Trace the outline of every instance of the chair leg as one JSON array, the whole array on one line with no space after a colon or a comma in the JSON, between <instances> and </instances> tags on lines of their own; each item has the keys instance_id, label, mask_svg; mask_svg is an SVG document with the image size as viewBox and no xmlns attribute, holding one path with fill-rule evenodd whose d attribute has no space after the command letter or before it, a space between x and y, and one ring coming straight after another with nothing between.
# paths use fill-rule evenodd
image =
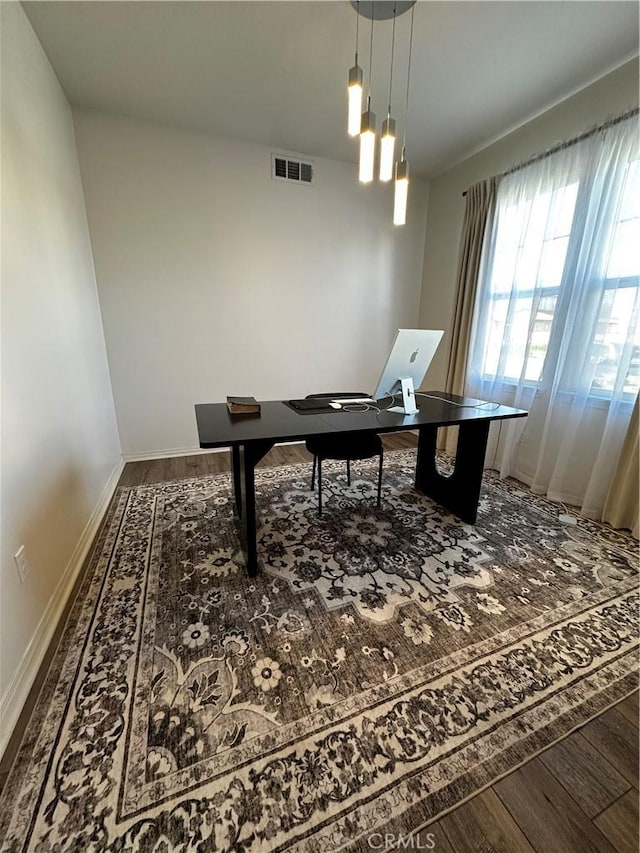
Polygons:
<instances>
[{"instance_id":1,"label":"chair leg","mask_svg":"<svg viewBox=\"0 0 640 853\"><path fill-rule=\"evenodd\" d=\"M311 486L311 490L313 491L315 485L315 481L316 465L317 458L314 454L313 461L312 477Z\"/></svg>"},{"instance_id":2,"label":"chair leg","mask_svg":"<svg viewBox=\"0 0 640 853\"><path fill-rule=\"evenodd\" d=\"M351 484L350 464L350 460L348 458L346 462L347 470L347 481L349 487Z\"/></svg>"},{"instance_id":3,"label":"chair leg","mask_svg":"<svg viewBox=\"0 0 640 853\"><path fill-rule=\"evenodd\" d=\"M322 517L322 484L321 461L321 457L318 457L318 517Z\"/></svg>"},{"instance_id":4,"label":"chair leg","mask_svg":"<svg viewBox=\"0 0 640 853\"><path fill-rule=\"evenodd\" d=\"M383 452L381 449L380 455L378 479L378 488L377 503L377 507L380 507L381 503L381 487L382 481L383 459Z\"/></svg>"}]
</instances>

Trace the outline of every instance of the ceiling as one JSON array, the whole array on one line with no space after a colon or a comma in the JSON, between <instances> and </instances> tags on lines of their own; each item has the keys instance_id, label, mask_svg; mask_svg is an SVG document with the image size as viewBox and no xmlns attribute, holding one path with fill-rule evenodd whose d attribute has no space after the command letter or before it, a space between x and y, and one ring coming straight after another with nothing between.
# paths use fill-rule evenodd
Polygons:
<instances>
[{"instance_id":1,"label":"ceiling","mask_svg":"<svg viewBox=\"0 0 640 853\"><path fill-rule=\"evenodd\" d=\"M208 1L122 2L26 2L22 3L71 103L307 155L356 161L358 143L346 135L346 82L354 57L356 13L346 0L297 0L293 2ZM433 177L627 61L638 53L638 3L613 0L557 0L553 2L458 2L419 0L415 8L407 151L413 173ZM391 21L375 23L373 48L372 107L380 123L386 115L391 37ZM397 19L392 113L403 131L410 12ZM360 63L368 80L370 21L360 17Z\"/></svg>"}]
</instances>

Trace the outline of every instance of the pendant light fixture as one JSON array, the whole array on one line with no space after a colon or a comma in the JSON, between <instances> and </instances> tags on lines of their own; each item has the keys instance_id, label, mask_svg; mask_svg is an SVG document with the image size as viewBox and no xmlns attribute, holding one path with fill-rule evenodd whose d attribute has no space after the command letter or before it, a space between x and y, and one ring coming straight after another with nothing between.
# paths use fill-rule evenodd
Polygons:
<instances>
[{"instance_id":1,"label":"pendant light fixture","mask_svg":"<svg viewBox=\"0 0 640 853\"><path fill-rule=\"evenodd\" d=\"M354 137L360 134L362 106L363 82L363 73L358 64L358 46L359 24L360 15L359 12L359 0L357 1L356 29L355 63L349 72L348 95L348 134Z\"/></svg>"},{"instance_id":2,"label":"pendant light fixture","mask_svg":"<svg viewBox=\"0 0 640 853\"><path fill-rule=\"evenodd\" d=\"M393 17L390 69L389 80L389 89L388 110L387 117L383 123L380 145L380 156L379 179L384 182L390 181L393 175L396 136L395 132L396 122L391 116L391 109L394 53L395 39L395 28L397 7L394 4Z\"/></svg>"},{"instance_id":3,"label":"pendant light fixture","mask_svg":"<svg viewBox=\"0 0 640 853\"><path fill-rule=\"evenodd\" d=\"M367 108L361 117L360 136L360 149L359 178L360 182L367 183L373 181L374 169L375 147L376 118L371 109L371 82L372 70L373 38L374 18L371 17L371 28Z\"/></svg>"},{"instance_id":4,"label":"pendant light fixture","mask_svg":"<svg viewBox=\"0 0 640 853\"><path fill-rule=\"evenodd\" d=\"M411 10L411 24L409 46L409 55L408 59L405 116L403 143L400 161L396 163L395 172L394 203L394 212L393 221L395 225L404 225L406 221L406 212L408 195L409 175L409 167L406 158L406 140L408 121L408 114L412 47L414 16L414 6Z\"/></svg>"},{"instance_id":5,"label":"pendant light fixture","mask_svg":"<svg viewBox=\"0 0 640 853\"><path fill-rule=\"evenodd\" d=\"M408 193L409 171L406 155L406 142L408 107L415 0L350 0L356 13L371 20L370 50L366 110L361 114L358 127L355 117L357 108L362 102L362 70L358 65L358 21L356 28L356 42L355 63L349 74L349 108L348 131L351 136L357 128L360 140L359 165L359 180L364 183L373 181L376 146L376 118L371 108L371 100L374 21L393 18L392 31L388 108L386 119L383 123L380 147L379 180L385 182L394 179L394 224L405 224ZM412 13L409 46L404 136L400 160L394 164L396 136L396 121L391 115L391 108L395 51L395 33L396 17L410 9Z\"/></svg>"}]
</instances>

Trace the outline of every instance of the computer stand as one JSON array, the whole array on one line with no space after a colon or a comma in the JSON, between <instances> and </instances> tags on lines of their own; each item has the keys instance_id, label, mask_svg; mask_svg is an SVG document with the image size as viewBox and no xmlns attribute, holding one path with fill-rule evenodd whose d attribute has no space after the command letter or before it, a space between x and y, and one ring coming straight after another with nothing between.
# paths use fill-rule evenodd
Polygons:
<instances>
[{"instance_id":1,"label":"computer stand","mask_svg":"<svg viewBox=\"0 0 640 853\"><path fill-rule=\"evenodd\" d=\"M418 409L415 402L415 394L413 381L410 377L397 380L401 383L402 402L402 406L394 406L386 411L407 415L413 415L417 413Z\"/></svg>"}]
</instances>

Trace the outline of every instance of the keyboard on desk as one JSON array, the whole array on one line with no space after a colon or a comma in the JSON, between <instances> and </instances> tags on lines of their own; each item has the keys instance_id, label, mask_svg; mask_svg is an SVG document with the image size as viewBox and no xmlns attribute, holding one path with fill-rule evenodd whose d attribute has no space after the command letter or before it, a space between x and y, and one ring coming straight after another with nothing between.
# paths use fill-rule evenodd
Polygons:
<instances>
[{"instance_id":1,"label":"keyboard on desk","mask_svg":"<svg viewBox=\"0 0 640 853\"><path fill-rule=\"evenodd\" d=\"M374 398L368 397L361 397L343 398L341 397L334 400L342 405L357 404L365 403L366 404L374 404L377 402Z\"/></svg>"}]
</instances>

